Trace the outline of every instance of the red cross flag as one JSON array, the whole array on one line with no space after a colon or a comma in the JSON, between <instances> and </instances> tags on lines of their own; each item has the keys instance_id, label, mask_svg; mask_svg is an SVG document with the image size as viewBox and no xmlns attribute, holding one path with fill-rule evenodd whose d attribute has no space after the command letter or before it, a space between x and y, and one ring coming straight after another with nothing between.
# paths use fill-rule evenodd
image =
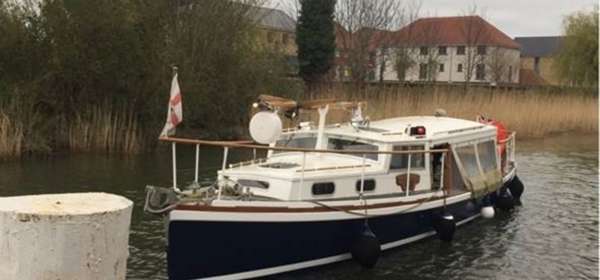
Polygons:
<instances>
[{"instance_id":1,"label":"red cross flag","mask_svg":"<svg viewBox=\"0 0 600 280\"><path fill-rule=\"evenodd\" d=\"M174 130L177 125L182 122L183 117L182 112L182 97L177 78L177 72L173 78L171 86L169 103L168 106L167 119L164 127L160 135L161 137L165 137L174 134Z\"/></svg>"}]
</instances>

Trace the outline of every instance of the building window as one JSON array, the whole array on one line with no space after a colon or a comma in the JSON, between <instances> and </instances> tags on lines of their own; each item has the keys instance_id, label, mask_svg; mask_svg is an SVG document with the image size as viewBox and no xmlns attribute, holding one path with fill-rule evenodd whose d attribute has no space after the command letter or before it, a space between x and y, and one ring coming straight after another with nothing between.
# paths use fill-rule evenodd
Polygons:
<instances>
[{"instance_id":1,"label":"building window","mask_svg":"<svg viewBox=\"0 0 600 280\"><path fill-rule=\"evenodd\" d=\"M456 54L459 55L465 55L465 46L457 46Z\"/></svg>"},{"instance_id":2,"label":"building window","mask_svg":"<svg viewBox=\"0 0 600 280\"><path fill-rule=\"evenodd\" d=\"M512 82L513 69L512 66L509 66L508 75L508 82Z\"/></svg>"},{"instance_id":3,"label":"building window","mask_svg":"<svg viewBox=\"0 0 600 280\"><path fill-rule=\"evenodd\" d=\"M447 47L445 46L439 46L438 49L438 54L441 55L447 55Z\"/></svg>"},{"instance_id":4,"label":"building window","mask_svg":"<svg viewBox=\"0 0 600 280\"><path fill-rule=\"evenodd\" d=\"M422 62L419 66L419 79L422 80L428 79L427 78L427 64L423 63Z\"/></svg>"},{"instance_id":5,"label":"building window","mask_svg":"<svg viewBox=\"0 0 600 280\"><path fill-rule=\"evenodd\" d=\"M364 182L363 190L366 192L367 191L374 191L375 189L376 184L374 179L365 179ZM361 180L357 180L355 185L357 193L358 192L360 192L361 188Z\"/></svg>"},{"instance_id":6,"label":"building window","mask_svg":"<svg viewBox=\"0 0 600 280\"><path fill-rule=\"evenodd\" d=\"M285 32L282 36L282 43L286 45L288 44L289 39L289 35L286 33Z\"/></svg>"},{"instance_id":7,"label":"building window","mask_svg":"<svg viewBox=\"0 0 600 280\"><path fill-rule=\"evenodd\" d=\"M439 72L444 72L444 64L439 64Z\"/></svg>"},{"instance_id":8,"label":"building window","mask_svg":"<svg viewBox=\"0 0 600 280\"><path fill-rule=\"evenodd\" d=\"M535 57L534 60L534 69L535 73L539 74L540 73L539 68L540 61L540 57Z\"/></svg>"},{"instance_id":9,"label":"building window","mask_svg":"<svg viewBox=\"0 0 600 280\"><path fill-rule=\"evenodd\" d=\"M371 69L369 70L368 71L368 75L367 79L370 81L375 81L376 75L375 76L375 71Z\"/></svg>"},{"instance_id":10,"label":"building window","mask_svg":"<svg viewBox=\"0 0 600 280\"><path fill-rule=\"evenodd\" d=\"M463 65L464 64L461 63L457 64L457 72L463 72Z\"/></svg>"},{"instance_id":11,"label":"building window","mask_svg":"<svg viewBox=\"0 0 600 280\"><path fill-rule=\"evenodd\" d=\"M486 46L478 46L477 49L477 54L480 55L486 55Z\"/></svg>"},{"instance_id":12,"label":"building window","mask_svg":"<svg viewBox=\"0 0 600 280\"><path fill-rule=\"evenodd\" d=\"M335 187L334 183L330 182L325 182L327 183L317 183L313 184L312 189L312 194L315 195L322 195L331 194L334 192L335 188Z\"/></svg>"},{"instance_id":13,"label":"building window","mask_svg":"<svg viewBox=\"0 0 600 280\"><path fill-rule=\"evenodd\" d=\"M479 80L485 80L485 65L483 64L477 64L476 67L476 79Z\"/></svg>"},{"instance_id":14,"label":"building window","mask_svg":"<svg viewBox=\"0 0 600 280\"><path fill-rule=\"evenodd\" d=\"M274 38L275 36L273 32L268 32L267 35L267 39L268 43L273 43L275 38Z\"/></svg>"},{"instance_id":15,"label":"building window","mask_svg":"<svg viewBox=\"0 0 600 280\"><path fill-rule=\"evenodd\" d=\"M428 48L424 46L425 47L420 47L420 55L428 55Z\"/></svg>"}]
</instances>

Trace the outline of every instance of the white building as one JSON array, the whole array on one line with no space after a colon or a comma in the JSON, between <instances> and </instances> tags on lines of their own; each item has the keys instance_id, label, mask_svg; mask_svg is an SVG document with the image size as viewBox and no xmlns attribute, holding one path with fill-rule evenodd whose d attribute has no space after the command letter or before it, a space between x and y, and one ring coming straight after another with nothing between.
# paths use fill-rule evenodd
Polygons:
<instances>
[{"instance_id":1,"label":"white building","mask_svg":"<svg viewBox=\"0 0 600 280\"><path fill-rule=\"evenodd\" d=\"M483 19L477 16L468 16L464 17L448 17L426 18L420 19L395 32L387 49L378 48L379 58L377 62L376 81L382 77L384 81L432 82L462 83L469 79L474 83L507 84L515 84L519 82L520 53L520 46L508 36Z\"/></svg>"}]
</instances>

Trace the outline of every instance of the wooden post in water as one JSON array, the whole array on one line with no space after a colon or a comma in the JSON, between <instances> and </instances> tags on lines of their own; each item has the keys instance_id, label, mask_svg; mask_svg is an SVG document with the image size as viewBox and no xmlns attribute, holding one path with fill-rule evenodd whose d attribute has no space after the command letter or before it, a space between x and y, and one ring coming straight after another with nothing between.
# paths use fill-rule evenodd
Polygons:
<instances>
[{"instance_id":1,"label":"wooden post in water","mask_svg":"<svg viewBox=\"0 0 600 280\"><path fill-rule=\"evenodd\" d=\"M105 193L70 193L65 194L31 195L0 198L0 279L6 280L69 279L116 279L125 280L128 251L129 230L133 203L124 197Z\"/></svg>"}]
</instances>

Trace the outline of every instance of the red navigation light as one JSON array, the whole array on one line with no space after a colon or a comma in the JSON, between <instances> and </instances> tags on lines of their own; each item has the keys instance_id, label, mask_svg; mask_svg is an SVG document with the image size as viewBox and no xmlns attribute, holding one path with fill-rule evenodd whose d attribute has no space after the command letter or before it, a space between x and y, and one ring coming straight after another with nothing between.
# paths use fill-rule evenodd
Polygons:
<instances>
[{"instance_id":1,"label":"red navigation light","mask_svg":"<svg viewBox=\"0 0 600 280\"><path fill-rule=\"evenodd\" d=\"M423 126L414 126L416 127L411 127L409 133L410 136L416 135L417 136L425 136L426 134L426 128Z\"/></svg>"}]
</instances>

